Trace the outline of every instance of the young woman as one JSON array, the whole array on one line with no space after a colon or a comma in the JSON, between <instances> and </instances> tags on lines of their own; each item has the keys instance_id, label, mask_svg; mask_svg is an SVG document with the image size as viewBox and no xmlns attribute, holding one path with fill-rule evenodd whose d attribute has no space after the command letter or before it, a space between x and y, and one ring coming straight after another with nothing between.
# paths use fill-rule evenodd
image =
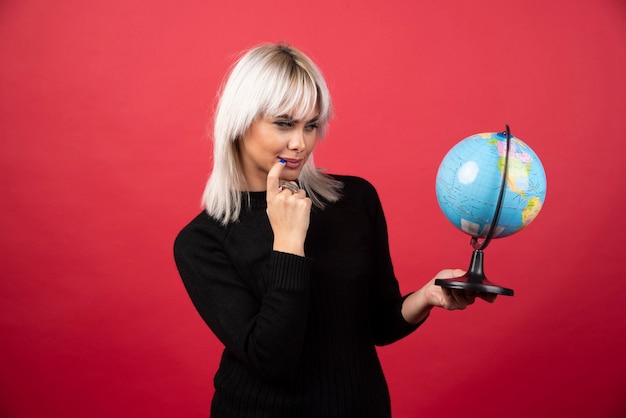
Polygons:
<instances>
[{"instance_id":1,"label":"young woman","mask_svg":"<svg viewBox=\"0 0 626 418\"><path fill-rule=\"evenodd\" d=\"M377 193L370 183L358 177L328 175L315 168L312 154L318 140L322 138L331 117L331 101L326 83L316 65L299 50L283 44L267 44L249 50L239 59L225 83L215 115L213 169L203 196L204 210L181 231L175 242L175 258L182 280L198 312L225 347L215 381L215 392L211 409L211 417L289 417L390 417L389 391L374 346L392 343L414 331L427 317L432 308L461 309L474 302L475 294L437 287L432 279L415 292L402 296L391 263L385 219ZM462 270L443 270L434 278L453 278L464 274ZM493 295L477 295L493 302Z\"/></svg>"}]
</instances>

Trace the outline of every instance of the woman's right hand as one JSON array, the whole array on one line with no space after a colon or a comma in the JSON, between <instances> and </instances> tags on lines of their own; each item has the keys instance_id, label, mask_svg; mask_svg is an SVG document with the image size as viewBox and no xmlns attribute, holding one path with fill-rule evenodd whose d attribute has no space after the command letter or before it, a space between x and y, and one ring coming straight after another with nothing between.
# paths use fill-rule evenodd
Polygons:
<instances>
[{"instance_id":1,"label":"woman's right hand","mask_svg":"<svg viewBox=\"0 0 626 418\"><path fill-rule=\"evenodd\" d=\"M296 194L286 187L280 187L280 175L284 167L284 163L278 161L267 174L267 213L274 235L273 250L304 256L304 244L310 220L310 214L312 202L303 189L299 189Z\"/></svg>"}]
</instances>

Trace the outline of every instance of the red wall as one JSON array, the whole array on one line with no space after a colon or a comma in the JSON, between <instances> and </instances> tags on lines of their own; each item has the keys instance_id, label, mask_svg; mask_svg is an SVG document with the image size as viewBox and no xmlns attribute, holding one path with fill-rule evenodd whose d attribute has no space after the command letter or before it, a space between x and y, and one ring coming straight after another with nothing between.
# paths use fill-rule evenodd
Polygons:
<instances>
[{"instance_id":1,"label":"red wall","mask_svg":"<svg viewBox=\"0 0 626 418\"><path fill-rule=\"evenodd\" d=\"M311 54L325 72L334 95L337 117L316 156L318 163L333 172L365 176L378 188L387 214L395 269L404 291L414 290L443 267L467 267L471 251L468 238L452 227L438 209L434 189L436 170L447 150L469 134L502 130L506 124L541 156L548 176L548 194L543 211L530 228L510 238L493 241L486 253L486 273L492 280L515 289L517 295L461 312L435 311L421 330L380 352L389 380L395 417L623 417L626 413L626 323L623 300L626 290L623 263L625 223L626 9L624 0L478 0L420 1L322 0L315 2L270 1L180 2L137 0L81 1L4 0L0 5L0 275L0 416L5 417L207 417L220 346L190 305L173 264L171 246L176 233L199 209L199 198L210 167L211 142L205 138L205 128L219 82L238 51L263 41L286 40Z\"/></svg>"}]
</instances>

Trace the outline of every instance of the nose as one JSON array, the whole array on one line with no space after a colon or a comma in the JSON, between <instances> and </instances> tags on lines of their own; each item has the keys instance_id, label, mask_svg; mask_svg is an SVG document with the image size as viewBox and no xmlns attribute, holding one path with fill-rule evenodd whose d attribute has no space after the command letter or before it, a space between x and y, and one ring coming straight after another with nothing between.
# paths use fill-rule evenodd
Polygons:
<instances>
[{"instance_id":1,"label":"nose","mask_svg":"<svg viewBox=\"0 0 626 418\"><path fill-rule=\"evenodd\" d=\"M304 131L300 129L296 129L293 133L288 144L288 148L291 150L295 150L296 152L300 152L304 150L306 146L306 140Z\"/></svg>"}]
</instances>

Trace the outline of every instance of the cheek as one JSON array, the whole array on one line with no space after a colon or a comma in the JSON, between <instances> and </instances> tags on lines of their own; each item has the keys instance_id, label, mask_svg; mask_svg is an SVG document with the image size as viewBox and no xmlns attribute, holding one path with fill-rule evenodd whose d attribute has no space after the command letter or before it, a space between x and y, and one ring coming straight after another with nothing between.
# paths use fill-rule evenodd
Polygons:
<instances>
[{"instance_id":1,"label":"cheek","mask_svg":"<svg viewBox=\"0 0 626 418\"><path fill-rule=\"evenodd\" d=\"M312 152L316 146L319 139L317 135L314 135L309 141L308 139L308 144L307 148L309 149L309 152Z\"/></svg>"},{"instance_id":2,"label":"cheek","mask_svg":"<svg viewBox=\"0 0 626 418\"><path fill-rule=\"evenodd\" d=\"M242 151L246 152L252 155L261 156L266 153L275 153L281 149L281 140L275 136L277 135L272 135L258 128L257 130L250 132L250 134L244 137Z\"/></svg>"}]
</instances>

